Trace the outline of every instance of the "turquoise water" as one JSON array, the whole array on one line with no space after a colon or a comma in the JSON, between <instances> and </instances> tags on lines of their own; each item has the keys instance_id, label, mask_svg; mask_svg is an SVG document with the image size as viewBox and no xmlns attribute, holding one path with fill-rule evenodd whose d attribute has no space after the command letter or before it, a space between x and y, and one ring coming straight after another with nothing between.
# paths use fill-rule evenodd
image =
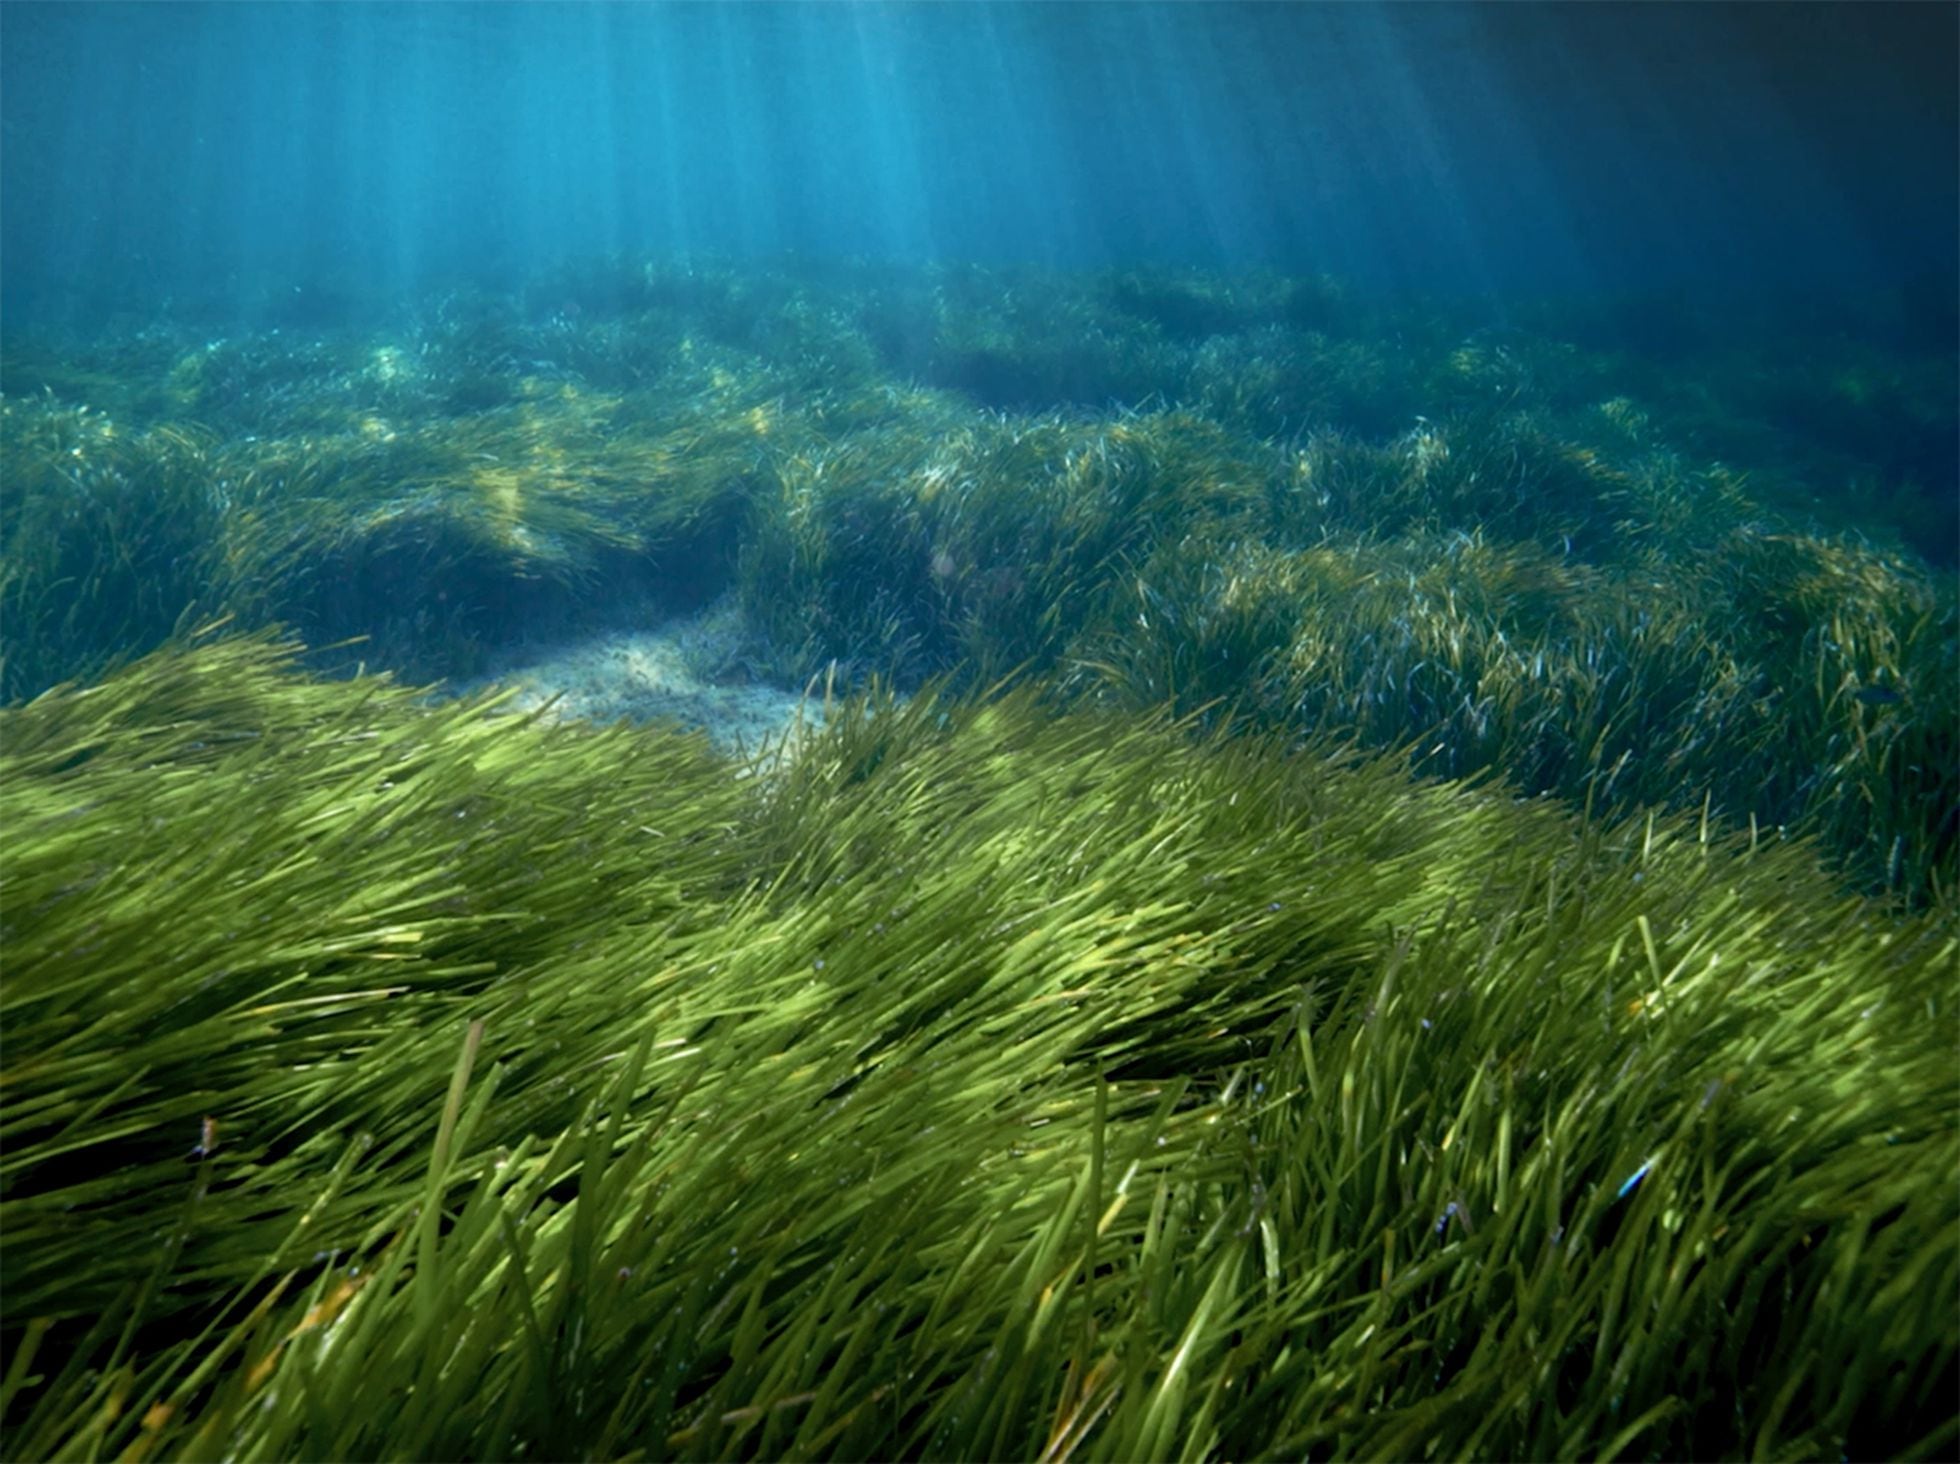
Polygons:
<instances>
[{"instance_id":1,"label":"turquoise water","mask_svg":"<svg viewBox=\"0 0 1960 1464\"><path fill-rule=\"evenodd\" d=\"M1520 296L1651 297L1924 285L1918 323L1950 333L1956 265L1955 12L1950 6L1118 5L50 5L14 2L2 10L4 303L15 322L200 305L289 326L332 320L356 301L467 279L505 283L593 254L1010 263L1082 268L1163 263L1334 274L1366 290L1488 296L1494 325Z\"/></svg>"}]
</instances>

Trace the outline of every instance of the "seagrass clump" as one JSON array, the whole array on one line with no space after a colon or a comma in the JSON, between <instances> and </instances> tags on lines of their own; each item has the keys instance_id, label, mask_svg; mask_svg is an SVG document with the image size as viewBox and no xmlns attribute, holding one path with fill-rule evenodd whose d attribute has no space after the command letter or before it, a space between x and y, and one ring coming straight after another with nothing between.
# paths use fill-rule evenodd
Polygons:
<instances>
[{"instance_id":1,"label":"seagrass clump","mask_svg":"<svg viewBox=\"0 0 1960 1464\"><path fill-rule=\"evenodd\" d=\"M1035 693L850 702L793 757L738 770L703 739L661 729L549 727L484 699L436 706L382 679L308 680L288 647L249 637L173 646L106 679L0 712L0 937L5 938L0 1415L8 1457L1246 1457L1951 1455L1959 1093L1952 1063L1953 915L1907 915L1841 893L1802 843L1729 837L1696 818L1584 822L1558 805L1410 777L1396 761L1128 716L1050 713Z\"/></svg>"}]
</instances>

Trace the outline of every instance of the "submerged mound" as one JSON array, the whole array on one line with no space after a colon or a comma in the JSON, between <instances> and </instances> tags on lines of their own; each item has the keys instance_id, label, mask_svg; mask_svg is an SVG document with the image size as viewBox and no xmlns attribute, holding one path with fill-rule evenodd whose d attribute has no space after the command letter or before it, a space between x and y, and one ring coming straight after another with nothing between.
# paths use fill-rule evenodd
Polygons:
<instances>
[{"instance_id":1,"label":"submerged mound","mask_svg":"<svg viewBox=\"0 0 1960 1464\"><path fill-rule=\"evenodd\" d=\"M532 281L516 295L459 288L300 335L191 317L140 322L85 339L1 338L0 701L90 677L221 615L246 629L285 625L317 647L360 637L367 662L416 680L476 681L525 646L616 645L629 699L590 694L592 662L558 666L569 704L747 715L812 683L982 686L1019 672L1101 707L1216 714L1276 735L1353 737L1446 777L1490 772L1597 814L1653 807L1814 836L1851 883L1929 906L1960 888L1960 610L1951 563L1956 382L1953 353L1857 344L1855 332L1737 319L1699 321L1705 350L1644 351L1571 304L1541 304L1498 331L1472 307L1355 296L1327 281L1155 271L1092 275L967 267L776 271L619 260ZM749 683L677 702L633 638L732 600L747 636L722 670Z\"/></svg>"}]
</instances>

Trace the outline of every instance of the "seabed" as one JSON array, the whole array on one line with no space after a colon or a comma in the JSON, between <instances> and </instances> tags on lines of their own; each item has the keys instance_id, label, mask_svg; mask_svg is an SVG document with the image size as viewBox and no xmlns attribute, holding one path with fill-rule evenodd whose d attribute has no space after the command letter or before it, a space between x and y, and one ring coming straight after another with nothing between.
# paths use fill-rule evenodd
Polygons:
<instances>
[{"instance_id":1,"label":"seabed","mask_svg":"<svg viewBox=\"0 0 1960 1464\"><path fill-rule=\"evenodd\" d=\"M1926 475L1954 434L1956 364L1827 333L1800 351L1775 321L1688 322L1719 351L1615 352L1581 313L1530 312L1501 333L1444 306L1363 301L1330 280L852 271L825 277L611 261L500 296L468 289L319 325L158 320L87 338L8 339L0 368L0 829L1 1426L9 1458L1952 1458L1960 1253L1956 952L1960 950L1960 663L1951 484Z\"/></svg>"}]
</instances>

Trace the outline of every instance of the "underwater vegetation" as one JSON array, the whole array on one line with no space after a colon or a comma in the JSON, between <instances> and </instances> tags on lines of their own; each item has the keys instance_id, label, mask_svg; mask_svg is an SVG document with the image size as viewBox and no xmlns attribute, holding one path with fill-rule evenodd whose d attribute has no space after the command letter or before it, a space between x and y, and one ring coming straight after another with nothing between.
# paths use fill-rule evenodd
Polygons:
<instances>
[{"instance_id":1,"label":"underwater vegetation","mask_svg":"<svg viewBox=\"0 0 1960 1464\"><path fill-rule=\"evenodd\" d=\"M1903 915L1842 892L1803 847L1719 834L1695 818L1587 822L1555 803L1409 778L1399 760L1087 710L1057 716L1031 688L986 700L858 701L789 763L741 780L703 738L652 728L546 727L481 699L436 705L374 677L321 682L263 636L169 650L0 715L0 814L7 824L4 1417L10 1456L909 1457L1951 1455L1956 1282L1952 914Z\"/></svg>"},{"instance_id":2,"label":"underwater vegetation","mask_svg":"<svg viewBox=\"0 0 1960 1464\"><path fill-rule=\"evenodd\" d=\"M1352 297L1332 282L1141 272L1091 279L961 268L909 273L840 268L820 274L588 264L508 296L461 290L339 335L211 334L165 323L87 342L10 341L0 374L8 491L0 508L1 695L15 700L162 643L175 628L218 615L294 628L316 645L364 635L368 660L420 679L473 674L512 641L572 632L599 617L690 609L732 590L756 636L744 661L795 687L828 668L914 686L941 675L979 686L1017 669L1074 696L1215 712L1276 731L1334 731L1412 750L1418 768L1458 776L1485 770L1577 804L1707 809L1721 821L1818 834L1855 880L1920 898L1955 884L1960 620L1937 503L1960 501L1926 444L1955 432L1953 364L1829 340L1768 366L1742 345L1661 363Z\"/></svg>"},{"instance_id":3,"label":"underwater vegetation","mask_svg":"<svg viewBox=\"0 0 1960 1464\"><path fill-rule=\"evenodd\" d=\"M1228 714L1245 725L1407 747L1423 772L1489 772L1579 805L1703 810L1729 824L1816 834L1855 881L1920 899L1955 885L1960 853L1955 723L1960 625L1941 504L1960 500L1927 444L1955 435L1954 362L1826 339L1767 363L1743 343L1658 361L1560 342L1551 328L1488 330L1435 307L1358 300L1332 281L1141 271L1091 278L960 268L907 272L840 267L815 275L600 261L500 294L463 289L330 334L196 330L166 321L90 340L12 339L0 364L0 439L9 485L0 505L0 695L13 701L141 652L204 618L289 626L317 646L365 636L364 658L418 679L474 675L512 642L573 633L601 618L691 609L733 592L755 637L742 662L793 687L820 673L983 686L1016 669L1071 697Z\"/></svg>"},{"instance_id":4,"label":"underwater vegetation","mask_svg":"<svg viewBox=\"0 0 1960 1464\"><path fill-rule=\"evenodd\" d=\"M1953 1038L1960 935L1960 617L1933 443L1955 426L1954 363L1843 343L1646 358L1544 315L1499 331L1443 307L1362 300L1329 280L837 267L819 274L595 262L502 295L474 288L305 332L165 319L90 338L7 338L0 353L0 1296L0 1442L7 1457L1781 1457L1954 1454L1960 1093ZM753 674L846 692L798 746L743 763L672 727L550 725L494 693L443 702L417 683L472 675L510 647L722 600L740 607Z\"/></svg>"}]
</instances>

